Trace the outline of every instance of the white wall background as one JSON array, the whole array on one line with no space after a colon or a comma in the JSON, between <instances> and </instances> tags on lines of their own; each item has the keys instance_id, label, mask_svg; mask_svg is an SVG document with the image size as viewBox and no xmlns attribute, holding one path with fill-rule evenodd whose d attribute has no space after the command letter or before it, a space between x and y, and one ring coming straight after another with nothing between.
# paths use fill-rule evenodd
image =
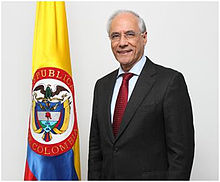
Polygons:
<instances>
[{"instance_id":1,"label":"white wall background","mask_svg":"<svg viewBox=\"0 0 220 182\"><path fill-rule=\"evenodd\" d=\"M75 85L76 102L80 135L80 146L82 179L87 179L88 140L89 133L93 92L94 85L97 79L118 67L118 65L111 52L110 45L106 31L106 22L109 16L117 9L130 9L135 11L141 15L147 24L148 34L148 42L146 48L146 55L156 63L179 70L184 74L189 90L193 107L195 131L196 133L196 148L194 162L191 179L196 180L218 180L218 2L67 2L66 6L68 22L70 47L72 62L73 78ZM2 68L1 72L2 76L2 103L1 154L2 159L1 163L2 175L2 180L21 180L23 179L26 156L27 132L28 121L31 102L31 71L33 38L35 15L35 2L2 2Z\"/></svg>"}]
</instances>

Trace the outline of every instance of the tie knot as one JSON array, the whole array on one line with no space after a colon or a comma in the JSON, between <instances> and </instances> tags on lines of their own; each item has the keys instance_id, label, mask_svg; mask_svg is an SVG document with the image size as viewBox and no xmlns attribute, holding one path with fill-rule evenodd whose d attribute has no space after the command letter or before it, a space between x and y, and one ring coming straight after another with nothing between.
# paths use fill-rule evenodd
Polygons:
<instances>
[{"instance_id":1,"label":"tie knot","mask_svg":"<svg viewBox=\"0 0 220 182\"><path fill-rule=\"evenodd\" d=\"M133 73L124 73L123 76L123 81L127 81L126 82L130 80L130 79L133 75Z\"/></svg>"}]
</instances>

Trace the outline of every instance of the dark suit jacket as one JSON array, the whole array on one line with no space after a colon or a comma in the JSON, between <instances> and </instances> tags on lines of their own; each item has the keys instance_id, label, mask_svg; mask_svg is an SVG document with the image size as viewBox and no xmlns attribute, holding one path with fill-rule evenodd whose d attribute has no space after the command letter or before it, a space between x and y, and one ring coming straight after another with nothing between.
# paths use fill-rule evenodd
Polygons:
<instances>
[{"instance_id":1,"label":"dark suit jacket","mask_svg":"<svg viewBox=\"0 0 220 182\"><path fill-rule=\"evenodd\" d=\"M114 138L110 118L110 105L114 86L118 70L117 70L98 80L95 86L93 108L90 136L89 147L88 180L105 180L109 179L136 180L142 179L147 180L189 180L194 154L194 132L192 111L191 104L185 81L182 74L174 70L157 65L152 62L148 59L137 81L134 89L127 105L119 130L118 136Z\"/></svg>"}]
</instances>

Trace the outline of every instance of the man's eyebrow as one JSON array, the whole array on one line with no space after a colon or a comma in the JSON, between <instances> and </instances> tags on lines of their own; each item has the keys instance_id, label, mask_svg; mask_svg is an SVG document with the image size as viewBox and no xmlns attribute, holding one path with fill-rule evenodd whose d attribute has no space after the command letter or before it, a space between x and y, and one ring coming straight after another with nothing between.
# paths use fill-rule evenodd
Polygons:
<instances>
[{"instance_id":1,"label":"man's eyebrow","mask_svg":"<svg viewBox=\"0 0 220 182\"><path fill-rule=\"evenodd\" d=\"M111 35L116 34L121 34L118 32L112 32Z\"/></svg>"},{"instance_id":2,"label":"man's eyebrow","mask_svg":"<svg viewBox=\"0 0 220 182\"><path fill-rule=\"evenodd\" d=\"M134 33L136 31L132 30L129 30L125 31L125 33L129 33L130 32ZM120 34L120 32L112 32L111 35L116 34Z\"/></svg>"}]
</instances>

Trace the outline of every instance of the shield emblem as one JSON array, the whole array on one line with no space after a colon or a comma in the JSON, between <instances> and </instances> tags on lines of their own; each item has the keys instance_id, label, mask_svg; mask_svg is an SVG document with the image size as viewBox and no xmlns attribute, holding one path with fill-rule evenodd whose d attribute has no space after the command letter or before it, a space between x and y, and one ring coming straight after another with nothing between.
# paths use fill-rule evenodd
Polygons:
<instances>
[{"instance_id":1,"label":"shield emblem","mask_svg":"<svg viewBox=\"0 0 220 182\"><path fill-rule=\"evenodd\" d=\"M39 133L44 133L42 137L43 140L47 142L51 140L52 138L51 133L56 134L57 134L56 131L54 131L55 128L59 129L61 128L64 121L64 117L63 117L65 113L65 110L62 103L61 105L61 102L53 102L47 101L45 102L40 102L36 103L35 108L35 120L37 128L42 128L42 131Z\"/></svg>"},{"instance_id":2,"label":"shield emblem","mask_svg":"<svg viewBox=\"0 0 220 182\"><path fill-rule=\"evenodd\" d=\"M35 133L42 134L42 139L46 142L48 142L52 140L52 134L61 134L65 132L67 130L69 121L70 107L70 97L66 98L67 95L64 95L63 98L51 98L53 97L45 95L45 97L41 98L37 98L37 94L35 99L33 99L33 107L32 126L33 130ZM61 85L56 87L61 88ZM41 87L37 87L39 88L43 88L42 85Z\"/></svg>"}]
</instances>

